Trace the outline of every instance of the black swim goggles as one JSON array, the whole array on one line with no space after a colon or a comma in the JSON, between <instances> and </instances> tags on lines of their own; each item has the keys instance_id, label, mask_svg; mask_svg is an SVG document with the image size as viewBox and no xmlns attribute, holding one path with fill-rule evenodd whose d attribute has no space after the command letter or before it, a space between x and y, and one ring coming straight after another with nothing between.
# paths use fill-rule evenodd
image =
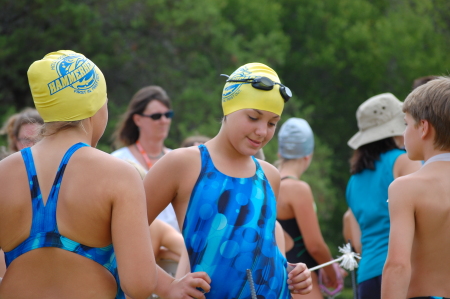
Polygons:
<instances>
[{"instance_id":1,"label":"black swim goggles","mask_svg":"<svg viewBox=\"0 0 450 299\"><path fill-rule=\"evenodd\" d=\"M254 78L236 79L229 79L225 82L231 82L250 83L255 88L261 90L272 90L276 84L280 86L279 91L280 89L280 93L283 98L285 103L292 97L292 93L290 89L282 84L273 81L269 78L259 76ZM221 74L221 76L225 76L225 77L229 78L229 76L225 74Z\"/></svg>"},{"instance_id":2,"label":"black swim goggles","mask_svg":"<svg viewBox=\"0 0 450 299\"><path fill-rule=\"evenodd\" d=\"M170 110L164 113L156 113L148 115L144 114L139 114L139 115L144 117L148 117L154 120L158 120L161 119L162 116L164 116L169 119L173 118L174 112L173 110Z\"/></svg>"}]
</instances>

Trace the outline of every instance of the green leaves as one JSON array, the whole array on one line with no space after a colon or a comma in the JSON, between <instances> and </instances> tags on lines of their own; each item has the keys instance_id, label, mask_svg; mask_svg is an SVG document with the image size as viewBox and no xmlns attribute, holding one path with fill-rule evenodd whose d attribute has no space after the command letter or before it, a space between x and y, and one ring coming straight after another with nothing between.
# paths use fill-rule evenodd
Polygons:
<instances>
[{"instance_id":1,"label":"green leaves","mask_svg":"<svg viewBox=\"0 0 450 299\"><path fill-rule=\"evenodd\" d=\"M245 0L45 0L0 0L0 107L2 116L32 104L26 73L29 65L49 52L60 49L70 49L84 54L99 66L107 79L110 114L109 124L101 143L101 149L110 150L110 137L120 116L134 93L143 86L159 85L166 89L173 101L175 116L167 143L171 147L177 147L183 138L196 133L213 136L218 132L222 115L220 101L224 80L219 74L229 74L241 65L250 62L266 63L277 71L281 81L293 91L294 96L285 107L283 121L292 116L307 118L318 138L314 162L304 177L312 186L319 204L319 215L334 225L325 224L331 235L341 238L336 228L340 227L342 213L345 208L344 190L349 175L347 161L351 152L346 142L357 130L355 113L358 106L371 96L390 91L402 101L410 91L413 79L421 76L448 74L450 39L450 2L446 0L314 0L249 1ZM277 145L276 140L266 146L265 153L270 163L276 159Z\"/></svg>"}]
</instances>

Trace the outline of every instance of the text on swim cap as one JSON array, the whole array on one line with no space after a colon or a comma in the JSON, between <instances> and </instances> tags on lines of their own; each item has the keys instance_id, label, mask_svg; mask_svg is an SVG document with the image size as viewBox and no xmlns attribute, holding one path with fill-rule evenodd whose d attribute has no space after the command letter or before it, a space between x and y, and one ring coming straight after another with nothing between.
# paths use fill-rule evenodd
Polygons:
<instances>
[{"instance_id":1,"label":"text on swim cap","mask_svg":"<svg viewBox=\"0 0 450 299\"><path fill-rule=\"evenodd\" d=\"M75 69L63 75L49 83L48 82L48 87L51 95L52 95L66 88L67 87L71 86L76 82L83 78L87 74L93 70L95 66L92 62L87 59L85 59L82 63L78 65ZM91 87L95 88L94 86Z\"/></svg>"}]
</instances>

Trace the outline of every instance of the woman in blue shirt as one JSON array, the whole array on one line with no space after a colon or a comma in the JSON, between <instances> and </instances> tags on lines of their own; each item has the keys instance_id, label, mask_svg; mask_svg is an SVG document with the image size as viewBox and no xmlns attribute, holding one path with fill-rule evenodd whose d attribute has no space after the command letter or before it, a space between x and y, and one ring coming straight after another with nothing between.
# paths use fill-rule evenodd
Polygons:
<instances>
[{"instance_id":1,"label":"woman in blue shirt","mask_svg":"<svg viewBox=\"0 0 450 299\"><path fill-rule=\"evenodd\" d=\"M402 109L402 104L393 94L385 93L372 97L359 106L356 114L359 128L359 132L350 139L348 145L355 150L350 161L350 170L352 175L347 185L346 198L349 207L359 225L361 232L362 258L359 266L357 279L358 285L358 298L370 299L380 298L382 270L387 256L390 222L388 208L388 187L395 178L419 170L421 163L409 160L404 150L399 148L403 146L402 134L405 128Z\"/></svg>"}]
</instances>

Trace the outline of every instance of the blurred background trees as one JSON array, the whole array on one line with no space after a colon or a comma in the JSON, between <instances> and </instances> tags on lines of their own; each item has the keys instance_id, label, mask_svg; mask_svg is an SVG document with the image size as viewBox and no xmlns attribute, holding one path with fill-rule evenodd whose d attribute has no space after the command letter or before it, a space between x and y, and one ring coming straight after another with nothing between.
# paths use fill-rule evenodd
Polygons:
<instances>
[{"instance_id":1,"label":"blurred background trees","mask_svg":"<svg viewBox=\"0 0 450 299\"><path fill-rule=\"evenodd\" d=\"M450 40L450 2L446 0L281 0L277 1L213 0L16 0L0 0L0 121L5 120L10 114L32 104L26 73L29 65L49 52L60 49L70 49L84 54L97 64L106 77L108 88L110 122L98 148L111 152L111 135L120 116L124 111L132 95L140 88L147 85L159 85L167 90L173 101L175 116L166 146L177 148L183 138L196 133L212 136L218 131L222 114L220 100L224 79L219 73L229 74L241 65L250 62L263 62L277 70L282 82L293 90L294 96L285 107L283 121L292 116L305 118L309 121L316 135L316 148L313 163L303 178L311 184L318 206L318 211L325 238L333 250L343 243L341 228L342 215L346 208L345 187L349 174L347 161L352 153L346 142L357 130L355 113L358 106L371 96L390 91L402 101L410 91L414 78L429 75L448 75ZM277 143L276 138L265 147L266 160L273 163L276 159Z\"/></svg>"}]
</instances>

